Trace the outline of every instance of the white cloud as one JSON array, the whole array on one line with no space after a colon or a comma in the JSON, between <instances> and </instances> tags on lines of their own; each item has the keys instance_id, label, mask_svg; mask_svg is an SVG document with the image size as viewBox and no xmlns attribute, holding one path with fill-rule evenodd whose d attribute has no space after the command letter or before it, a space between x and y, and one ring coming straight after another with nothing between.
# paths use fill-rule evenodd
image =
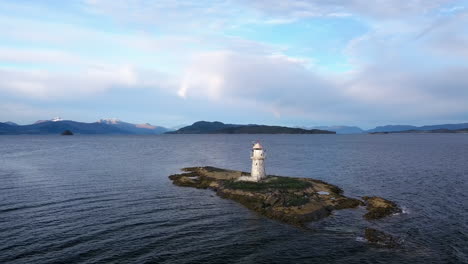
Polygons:
<instances>
[{"instance_id":1,"label":"white cloud","mask_svg":"<svg viewBox=\"0 0 468 264\"><path fill-rule=\"evenodd\" d=\"M48 117L56 116L56 112L52 111L39 107L34 107L26 104L18 103L2 103L0 106L0 122L12 121L16 121L16 122L28 119L33 116L37 116Z\"/></svg>"},{"instance_id":2,"label":"white cloud","mask_svg":"<svg viewBox=\"0 0 468 264\"><path fill-rule=\"evenodd\" d=\"M81 57L70 53L57 50L31 49L22 49L7 47L0 47L0 61L4 62L15 63L34 63L57 64L66 64L70 63L77 64L83 63L84 61Z\"/></svg>"},{"instance_id":3,"label":"white cloud","mask_svg":"<svg viewBox=\"0 0 468 264\"><path fill-rule=\"evenodd\" d=\"M232 1L208 1L204 0L196 1L164 0L155 1L141 0L130 1L124 0L94 0L90 1L84 1L87 5L88 12L109 15L119 21L128 22L134 22L153 25L157 27L161 30L171 31L180 30L186 31L188 29L199 31L210 31L233 26L235 24L240 23L245 14L246 10L232 5Z\"/></svg>"},{"instance_id":4,"label":"white cloud","mask_svg":"<svg viewBox=\"0 0 468 264\"><path fill-rule=\"evenodd\" d=\"M114 88L137 88L170 89L170 83L166 78L168 77L156 72L146 73L148 72L140 71L129 65L120 65L122 66L102 67L90 67L73 73L63 72L55 72L44 70L17 70L19 69L0 70L0 79L2 79L0 86L0 91L6 92L10 94L19 95L30 98L51 100L62 99L77 99L77 97L85 97L106 92Z\"/></svg>"},{"instance_id":5,"label":"white cloud","mask_svg":"<svg viewBox=\"0 0 468 264\"><path fill-rule=\"evenodd\" d=\"M285 56L271 55L257 55L236 53L228 51L217 51L200 54L194 57L192 63L186 71L179 88L179 95L185 98L196 97L207 98L216 102L228 102L237 104L241 107L254 104L259 108L265 111L272 112L276 117L295 114L302 116L315 117L331 104L339 102L343 99L334 83L309 71L305 66L303 60Z\"/></svg>"},{"instance_id":6,"label":"white cloud","mask_svg":"<svg viewBox=\"0 0 468 264\"><path fill-rule=\"evenodd\" d=\"M400 40L390 45L374 47L375 42L370 37L361 43L357 41L353 49L360 51L352 54L360 54L361 49L380 48L381 53L374 53L368 62L355 65L355 70L343 75L330 75L326 76L318 74L302 60L285 56L243 54L226 51L209 52L198 54L187 69L179 87L179 95L185 98L203 98L216 102L236 104L240 107L255 107L260 110L272 113L275 117L290 118L300 117L307 120L326 122L332 120L344 122L361 119L365 116L374 122L387 119L392 120L400 119L412 121L420 119L443 118L468 112L468 107L465 103L468 99L468 77L464 73L468 72L468 65L453 67L441 66L413 68L419 64L403 54L391 55L395 51L393 45L401 44Z\"/></svg>"},{"instance_id":7,"label":"white cloud","mask_svg":"<svg viewBox=\"0 0 468 264\"><path fill-rule=\"evenodd\" d=\"M468 113L468 107L466 103L468 99L468 76L464 73L468 72L468 63L466 63L466 48L463 44L468 38L468 30L458 26L468 22L464 14L452 14L452 16L440 18L408 20L382 23L372 31L351 41L345 51L353 65L353 71L349 73L343 84L346 88L344 93L359 103L375 110L376 115L388 119L414 120L447 119L451 116L458 116Z\"/></svg>"}]
</instances>

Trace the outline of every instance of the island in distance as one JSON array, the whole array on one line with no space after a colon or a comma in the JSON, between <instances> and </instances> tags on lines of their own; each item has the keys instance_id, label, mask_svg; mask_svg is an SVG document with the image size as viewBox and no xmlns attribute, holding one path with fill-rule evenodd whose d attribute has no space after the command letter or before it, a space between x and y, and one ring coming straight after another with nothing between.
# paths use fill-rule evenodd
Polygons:
<instances>
[{"instance_id":1,"label":"island in distance","mask_svg":"<svg viewBox=\"0 0 468 264\"><path fill-rule=\"evenodd\" d=\"M176 131L166 132L166 134L336 134L336 132L332 131L316 129L309 129L295 128L280 126L257 125L255 124L244 125L234 124L225 124L221 122L214 122L200 121L188 126L184 127L177 130Z\"/></svg>"}]
</instances>

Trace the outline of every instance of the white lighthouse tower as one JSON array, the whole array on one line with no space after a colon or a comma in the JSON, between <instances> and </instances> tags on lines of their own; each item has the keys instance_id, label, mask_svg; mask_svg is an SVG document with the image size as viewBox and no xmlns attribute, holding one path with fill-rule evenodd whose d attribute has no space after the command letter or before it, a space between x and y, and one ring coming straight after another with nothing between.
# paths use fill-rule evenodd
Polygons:
<instances>
[{"instance_id":1,"label":"white lighthouse tower","mask_svg":"<svg viewBox=\"0 0 468 264\"><path fill-rule=\"evenodd\" d=\"M258 142L253 145L252 155L251 156L252 161L251 180L256 182L260 181L266 177L264 161L265 161L265 152L263 148L259 142Z\"/></svg>"}]
</instances>

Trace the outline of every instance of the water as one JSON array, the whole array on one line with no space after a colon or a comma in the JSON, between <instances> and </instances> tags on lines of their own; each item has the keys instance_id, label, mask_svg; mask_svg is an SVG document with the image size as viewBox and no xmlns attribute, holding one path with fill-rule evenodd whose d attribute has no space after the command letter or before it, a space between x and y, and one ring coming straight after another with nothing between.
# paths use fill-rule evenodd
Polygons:
<instances>
[{"instance_id":1,"label":"water","mask_svg":"<svg viewBox=\"0 0 468 264\"><path fill-rule=\"evenodd\" d=\"M468 135L431 134L427 135L179 135L143 136L0 136L0 263L468 263ZM251 140L261 139L267 150L267 172L276 175L311 177L324 180L342 187L348 196L378 195L395 201L404 208L404 213L380 220L370 222L362 219L363 209L342 210L321 221L310 223L309 229L300 229L262 217L232 201L219 198L212 191L172 186L167 176L186 166L208 165L241 170L249 170L249 151ZM373 227L399 237L404 243L397 249L381 249L369 245L362 239L364 227Z\"/></svg>"}]
</instances>

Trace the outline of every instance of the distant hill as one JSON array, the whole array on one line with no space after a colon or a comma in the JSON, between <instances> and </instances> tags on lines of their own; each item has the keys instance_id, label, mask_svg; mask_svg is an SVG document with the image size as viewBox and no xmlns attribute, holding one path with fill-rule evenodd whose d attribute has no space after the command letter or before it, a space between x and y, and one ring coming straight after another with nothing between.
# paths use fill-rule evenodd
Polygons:
<instances>
[{"instance_id":1,"label":"distant hill","mask_svg":"<svg viewBox=\"0 0 468 264\"><path fill-rule=\"evenodd\" d=\"M450 124L432 125L420 126L420 127L408 125L395 125L379 126L373 129L369 130L367 130L368 133L385 132L391 132L412 131L428 131L442 129L451 130L455 130L468 128L468 123L462 123L460 124Z\"/></svg>"},{"instance_id":2,"label":"distant hill","mask_svg":"<svg viewBox=\"0 0 468 264\"><path fill-rule=\"evenodd\" d=\"M336 132L316 129L310 129L312 130L298 128L294 128L278 126L256 125L247 125L229 124L225 124L221 122L214 122L200 121L188 126L184 127L176 131L168 132L165 134L336 134Z\"/></svg>"},{"instance_id":3,"label":"distant hill","mask_svg":"<svg viewBox=\"0 0 468 264\"><path fill-rule=\"evenodd\" d=\"M468 127L468 123L461 123L459 124L451 124L433 125L428 125L420 127L416 130L430 130L443 129L454 130L458 130L467 129Z\"/></svg>"},{"instance_id":4,"label":"distant hill","mask_svg":"<svg viewBox=\"0 0 468 264\"><path fill-rule=\"evenodd\" d=\"M379 126L373 129L372 129L365 131L369 133L388 132L392 132L403 131L414 130L418 128L416 126L406 125L387 125L385 126Z\"/></svg>"},{"instance_id":5,"label":"distant hill","mask_svg":"<svg viewBox=\"0 0 468 264\"><path fill-rule=\"evenodd\" d=\"M99 122L89 123L79 122L68 120L60 120L55 119L51 120L42 120L30 125L12 125L5 123L0 123L0 135L11 134L9 135L20 134L59 134L66 130L70 130L75 134L161 134L169 130L162 127L158 127L147 124L137 125L119 121L114 124L108 124L107 122L100 120Z\"/></svg>"},{"instance_id":6,"label":"distant hill","mask_svg":"<svg viewBox=\"0 0 468 264\"><path fill-rule=\"evenodd\" d=\"M338 134L359 134L364 133L364 130L356 126L318 126L316 127L311 127L314 129L318 129L332 131L336 132Z\"/></svg>"},{"instance_id":7,"label":"distant hill","mask_svg":"<svg viewBox=\"0 0 468 264\"><path fill-rule=\"evenodd\" d=\"M424 130L409 130L405 131L389 132L392 133L416 133L420 134L427 133L468 133L468 128L463 128L465 129L452 129L454 130L448 129L442 129Z\"/></svg>"},{"instance_id":8,"label":"distant hill","mask_svg":"<svg viewBox=\"0 0 468 264\"><path fill-rule=\"evenodd\" d=\"M199 122L196 122L191 125L183 127L175 131L168 132L167 134L204 134L213 133L222 129L233 127L239 127L242 125L226 124L217 121L213 122L201 121L197 121Z\"/></svg>"},{"instance_id":9,"label":"distant hill","mask_svg":"<svg viewBox=\"0 0 468 264\"><path fill-rule=\"evenodd\" d=\"M65 120L67 121L46 121L29 125L19 126L15 126L7 125L10 127L0 127L0 134L59 134L66 130L69 130L76 134L128 134L127 132L120 129L105 124L95 123L86 123L71 121Z\"/></svg>"},{"instance_id":10,"label":"distant hill","mask_svg":"<svg viewBox=\"0 0 468 264\"><path fill-rule=\"evenodd\" d=\"M5 123L1 123L0 121L0 135L5 134L15 134L16 128L15 128L16 126Z\"/></svg>"},{"instance_id":11,"label":"distant hill","mask_svg":"<svg viewBox=\"0 0 468 264\"><path fill-rule=\"evenodd\" d=\"M4 123L12 126L17 126L19 125L15 123L10 121L8 121Z\"/></svg>"},{"instance_id":12,"label":"distant hill","mask_svg":"<svg viewBox=\"0 0 468 264\"><path fill-rule=\"evenodd\" d=\"M155 126L152 125L148 123L142 124L135 124L124 122L118 119L113 118L111 119L101 119L96 122L100 123L105 124L133 133L131 134L162 134L171 130L168 129L163 127Z\"/></svg>"}]
</instances>

